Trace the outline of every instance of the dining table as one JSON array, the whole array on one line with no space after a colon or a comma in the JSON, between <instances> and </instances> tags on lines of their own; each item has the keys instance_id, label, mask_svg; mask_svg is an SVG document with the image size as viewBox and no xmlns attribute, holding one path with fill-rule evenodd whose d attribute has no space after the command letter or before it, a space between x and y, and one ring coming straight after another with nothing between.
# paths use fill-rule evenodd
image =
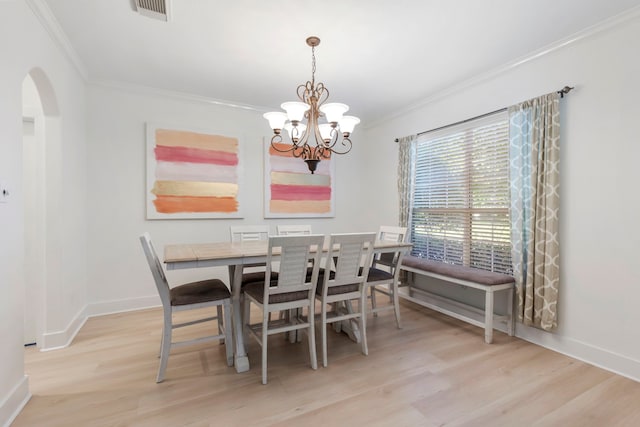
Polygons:
<instances>
[{"instance_id":1,"label":"dining table","mask_svg":"<svg viewBox=\"0 0 640 427\"><path fill-rule=\"evenodd\" d=\"M228 267L232 306L232 323L234 342L234 365L237 373L249 371L250 366L246 351L242 329L241 298L241 289L243 266L265 263L267 259L268 247L268 240L256 240L256 241L196 243L181 243L164 245L164 262L167 270L172 270L215 267ZM399 250L404 253L410 251L412 243L378 240L374 244L373 253L395 252ZM324 246L321 250L328 253L328 247Z\"/></svg>"}]
</instances>

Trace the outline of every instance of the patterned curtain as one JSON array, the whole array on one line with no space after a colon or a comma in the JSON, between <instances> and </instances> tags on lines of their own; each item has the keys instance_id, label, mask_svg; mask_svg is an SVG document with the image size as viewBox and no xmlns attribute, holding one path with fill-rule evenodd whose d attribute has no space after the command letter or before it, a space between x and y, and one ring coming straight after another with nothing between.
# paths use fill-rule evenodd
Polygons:
<instances>
[{"instance_id":1,"label":"patterned curtain","mask_svg":"<svg viewBox=\"0 0 640 427\"><path fill-rule=\"evenodd\" d=\"M557 305L559 282L559 238L558 234L559 212L559 157L560 151L559 96L556 92L509 107L510 168L511 194L512 260L517 292L519 319L525 324L549 331L557 327Z\"/></svg>"},{"instance_id":2,"label":"patterned curtain","mask_svg":"<svg viewBox=\"0 0 640 427\"><path fill-rule=\"evenodd\" d=\"M415 147L415 142L418 135L412 135L405 137L399 138L398 142L399 150L399 157L397 175L397 184L399 196L399 226L404 227L410 230L411 209L413 193L412 189L413 175L413 163Z\"/></svg>"}]
</instances>

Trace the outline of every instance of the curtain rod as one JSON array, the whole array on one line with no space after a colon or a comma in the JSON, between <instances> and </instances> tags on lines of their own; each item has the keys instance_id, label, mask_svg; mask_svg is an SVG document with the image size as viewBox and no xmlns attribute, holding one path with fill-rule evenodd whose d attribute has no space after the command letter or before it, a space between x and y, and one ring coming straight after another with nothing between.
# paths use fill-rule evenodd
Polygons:
<instances>
[{"instance_id":1,"label":"curtain rod","mask_svg":"<svg viewBox=\"0 0 640 427\"><path fill-rule=\"evenodd\" d=\"M429 133L448 128L454 126L462 124L475 120L483 118L494 114L506 111L508 107L505 107L500 109L487 113L482 114L477 116L460 121L450 124L417 133L416 137L418 136ZM573 87L566 86L556 92L563 98L565 94L569 94L568 93L575 88ZM395 138L395 143L399 142L399 138Z\"/></svg>"}]
</instances>

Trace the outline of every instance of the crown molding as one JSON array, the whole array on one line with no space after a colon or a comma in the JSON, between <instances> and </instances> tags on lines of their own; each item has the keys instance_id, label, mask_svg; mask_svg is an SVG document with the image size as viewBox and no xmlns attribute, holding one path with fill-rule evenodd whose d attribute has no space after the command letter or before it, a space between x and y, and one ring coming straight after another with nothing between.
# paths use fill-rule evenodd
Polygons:
<instances>
[{"instance_id":1,"label":"crown molding","mask_svg":"<svg viewBox=\"0 0 640 427\"><path fill-rule=\"evenodd\" d=\"M97 80L93 79L88 81L89 85L114 89L127 92L167 98L171 98L176 100L217 105L238 109L260 112L260 113L270 111L269 107L264 107L248 104L239 103L231 101L213 98L182 92L168 90L152 87L115 81L101 80Z\"/></svg>"},{"instance_id":2,"label":"crown molding","mask_svg":"<svg viewBox=\"0 0 640 427\"><path fill-rule=\"evenodd\" d=\"M48 5L44 0L26 0L26 2L54 42L75 68L86 83L88 80L88 72L83 62L73 47L64 31Z\"/></svg>"},{"instance_id":3,"label":"crown molding","mask_svg":"<svg viewBox=\"0 0 640 427\"><path fill-rule=\"evenodd\" d=\"M499 76L525 64L573 44L579 41L584 40L621 25L636 18L640 17L640 5L630 9L591 26L516 59L496 68L454 85L439 91L394 113L368 123L364 127L369 128L381 125L383 123L407 114L437 101Z\"/></svg>"}]
</instances>

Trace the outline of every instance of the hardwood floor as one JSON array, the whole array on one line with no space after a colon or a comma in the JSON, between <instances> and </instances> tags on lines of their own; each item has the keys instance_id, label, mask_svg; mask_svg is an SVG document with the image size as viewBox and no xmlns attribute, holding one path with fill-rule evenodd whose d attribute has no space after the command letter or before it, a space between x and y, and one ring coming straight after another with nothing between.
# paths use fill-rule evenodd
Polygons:
<instances>
[{"instance_id":1,"label":"hardwood floor","mask_svg":"<svg viewBox=\"0 0 640 427\"><path fill-rule=\"evenodd\" d=\"M576 360L498 332L492 345L484 344L482 329L403 301L401 306L403 329L397 330L390 311L368 318L369 357L361 355L359 346L342 334L329 333L329 366L315 371L310 368L306 338L300 343L290 344L280 335L269 340L268 385L260 384L260 347L252 340L248 348L252 369L243 375L226 366L223 346L212 344L177 349L170 355L165 383L155 384L162 319L161 309L156 309L90 318L69 348L42 353L32 348L25 349L26 368L33 397L11 426L315 426L577 426L640 426L640 384Z\"/></svg>"}]
</instances>

